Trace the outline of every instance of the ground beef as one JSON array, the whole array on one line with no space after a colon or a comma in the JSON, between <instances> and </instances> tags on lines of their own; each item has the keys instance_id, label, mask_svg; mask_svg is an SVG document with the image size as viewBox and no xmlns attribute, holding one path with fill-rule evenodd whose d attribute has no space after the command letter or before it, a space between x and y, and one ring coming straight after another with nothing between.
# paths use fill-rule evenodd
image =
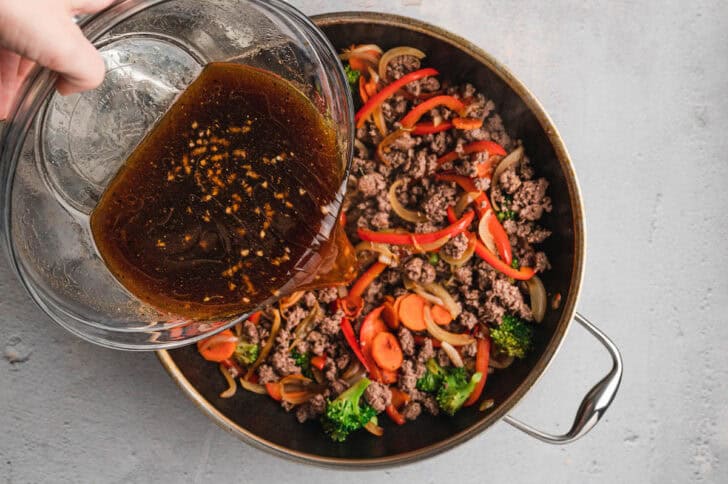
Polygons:
<instances>
[{"instance_id":1,"label":"ground beef","mask_svg":"<svg viewBox=\"0 0 728 484\"><path fill-rule=\"evenodd\" d=\"M242 328L242 332L244 339L253 344L257 344L260 342L260 338L258 329L257 325L256 325L249 321L245 321Z\"/></svg>"},{"instance_id":2,"label":"ground beef","mask_svg":"<svg viewBox=\"0 0 728 484\"><path fill-rule=\"evenodd\" d=\"M422 204L421 210L430 221L435 222L443 221L446 217L446 211L448 207L454 205L456 196L456 192L455 188L447 184L434 184L428 192L426 200Z\"/></svg>"},{"instance_id":3,"label":"ground beef","mask_svg":"<svg viewBox=\"0 0 728 484\"><path fill-rule=\"evenodd\" d=\"M464 357L472 357L476 356L477 352L477 344L478 343L474 342L469 344L462 347L461 348L461 355Z\"/></svg>"},{"instance_id":4,"label":"ground beef","mask_svg":"<svg viewBox=\"0 0 728 484\"><path fill-rule=\"evenodd\" d=\"M540 219L544 211L549 212L552 210L552 206L551 199L545 195L549 183L543 178L536 180L531 180L523 182L521 186L513 195L513 202L512 207L519 215L522 219L532 221Z\"/></svg>"},{"instance_id":5,"label":"ground beef","mask_svg":"<svg viewBox=\"0 0 728 484\"><path fill-rule=\"evenodd\" d=\"M335 361L331 358L327 358L322 372L324 376L328 382L336 381L338 377L338 369Z\"/></svg>"},{"instance_id":6,"label":"ground beef","mask_svg":"<svg viewBox=\"0 0 728 484\"><path fill-rule=\"evenodd\" d=\"M330 336L337 334L340 330L340 324L344 314L341 310L340 310L330 316L327 316L322 319L318 327L318 331L325 335Z\"/></svg>"},{"instance_id":7,"label":"ground beef","mask_svg":"<svg viewBox=\"0 0 728 484\"><path fill-rule=\"evenodd\" d=\"M469 287L472 283L473 275L473 270L470 264L466 264L453 270L453 275L456 281L460 283L463 286Z\"/></svg>"},{"instance_id":8,"label":"ground beef","mask_svg":"<svg viewBox=\"0 0 728 484\"><path fill-rule=\"evenodd\" d=\"M421 363L426 363L427 361L435 356L435 352L433 346L432 340L430 338L426 338L423 343L421 347L417 356L417 361Z\"/></svg>"},{"instance_id":9,"label":"ground beef","mask_svg":"<svg viewBox=\"0 0 728 484\"><path fill-rule=\"evenodd\" d=\"M318 331L315 330L310 332L306 339L310 346L310 351L316 355L320 355L324 353L328 345L328 338L324 335Z\"/></svg>"},{"instance_id":10,"label":"ground beef","mask_svg":"<svg viewBox=\"0 0 728 484\"><path fill-rule=\"evenodd\" d=\"M368 303L374 303L381 299L382 295L382 291L383 283L377 280L372 281L364 294L364 301Z\"/></svg>"},{"instance_id":11,"label":"ground beef","mask_svg":"<svg viewBox=\"0 0 728 484\"><path fill-rule=\"evenodd\" d=\"M516 192L523 184L519 176L515 172L514 168L509 168L508 170L504 171L501 175L499 179L499 187L508 194L512 194Z\"/></svg>"},{"instance_id":12,"label":"ground beef","mask_svg":"<svg viewBox=\"0 0 728 484\"><path fill-rule=\"evenodd\" d=\"M317 298L315 293L308 291L310 292L305 292L302 299L305 306L309 309L313 308L317 302Z\"/></svg>"},{"instance_id":13,"label":"ground beef","mask_svg":"<svg viewBox=\"0 0 728 484\"><path fill-rule=\"evenodd\" d=\"M404 274L410 279L416 282L423 284L429 283L434 281L436 276L436 272L434 267L419 257L413 257L405 263L403 268L404 270Z\"/></svg>"},{"instance_id":14,"label":"ground beef","mask_svg":"<svg viewBox=\"0 0 728 484\"><path fill-rule=\"evenodd\" d=\"M296 411L296 417L299 422L302 423L308 420L316 418L324 413L326 406L326 398L321 394L316 394L312 399L298 407Z\"/></svg>"},{"instance_id":15,"label":"ground beef","mask_svg":"<svg viewBox=\"0 0 728 484\"><path fill-rule=\"evenodd\" d=\"M420 401L427 411L429 413L434 416L439 415L439 407L435 398L435 397L429 394L424 394Z\"/></svg>"},{"instance_id":16,"label":"ground beef","mask_svg":"<svg viewBox=\"0 0 728 484\"><path fill-rule=\"evenodd\" d=\"M467 311L463 311L460 315L460 319L459 320L460 324L469 330L471 330L477 325L478 321L477 317L471 312Z\"/></svg>"},{"instance_id":17,"label":"ground beef","mask_svg":"<svg viewBox=\"0 0 728 484\"><path fill-rule=\"evenodd\" d=\"M487 119L485 123L485 129L490 133L490 139L501 145L507 151L511 151L512 145L510 136L505 131L500 115L494 114Z\"/></svg>"},{"instance_id":18,"label":"ground beef","mask_svg":"<svg viewBox=\"0 0 728 484\"><path fill-rule=\"evenodd\" d=\"M463 255L467 249L469 244L469 240L467 236L463 233L461 233L444 244L441 249L441 253L446 256L452 259L460 259Z\"/></svg>"},{"instance_id":19,"label":"ground beef","mask_svg":"<svg viewBox=\"0 0 728 484\"><path fill-rule=\"evenodd\" d=\"M543 272L551 268L549 260L544 252L537 252L535 255L534 269L538 272Z\"/></svg>"},{"instance_id":20,"label":"ground beef","mask_svg":"<svg viewBox=\"0 0 728 484\"><path fill-rule=\"evenodd\" d=\"M426 149L422 149L415 152L414 156L408 157L404 166L404 170L406 174L414 178L423 178L427 172L428 162L428 152Z\"/></svg>"},{"instance_id":21,"label":"ground beef","mask_svg":"<svg viewBox=\"0 0 728 484\"><path fill-rule=\"evenodd\" d=\"M292 335L290 331L286 328L281 328L277 334L275 340L275 345L281 347L288 347L292 339Z\"/></svg>"},{"instance_id":22,"label":"ground beef","mask_svg":"<svg viewBox=\"0 0 728 484\"><path fill-rule=\"evenodd\" d=\"M402 351L405 356L413 356L415 351L415 343L414 338L412 334L408 329L403 326L401 326L398 331L398 337L399 341Z\"/></svg>"},{"instance_id":23,"label":"ground beef","mask_svg":"<svg viewBox=\"0 0 728 484\"><path fill-rule=\"evenodd\" d=\"M416 57L408 55L400 56L391 59L387 65L386 73L388 81L395 80L410 72L420 69L420 60Z\"/></svg>"},{"instance_id":24,"label":"ground beef","mask_svg":"<svg viewBox=\"0 0 728 484\"><path fill-rule=\"evenodd\" d=\"M414 420L418 418L422 411L420 403L414 401L410 401L403 407L400 413L408 420Z\"/></svg>"},{"instance_id":25,"label":"ground beef","mask_svg":"<svg viewBox=\"0 0 728 484\"><path fill-rule=\"evenodd\" d=\"M480 291L476 289L472 289L463 286L462 289L463 301L466 306L478 307L480 302L481 302L481 298Z\"/></svg>"},{"instance_id":26,"label":"ground beef","mask_svg":"<svg viewBox=\"0 0 728 484\"><path fill-rule=\"evenodd\" d=\"M431 151L439 157L445 154L450 144L452 139L451 135L450 135L445 132L441 132L433 135L428 135L427 139L428 139L430 143L429 147Z\"/></svg>"},{"instance_id":27,"label":"ground beef","mask_svg":"<svg viewBox=\"0 0 728 484\"><path fill-rule=\"evenodd\" d=\"M400 270L396 269L387 269L381 274L380 279L384 284L389 285L394 285L399 283L401 279L401 274Z\"/></svg>"},{"instance_id":28,"label":"ground beef","mask_svg":"<svg viewBox=\"0 0 728 484\"><path fill-rule=\"evenodd\" d=\"M265 383L278 381L279 377L278 376L272 367L266 364L263 364L258 367L257 373L258 372L259 384L265 384Z\"/></svg>"},{"instance_id":29,"label":"ground beef","mask_svg":"<svg viewBox=\"0 0 728 484\"><path fill-rule=\"evenodd\" d=\"M329 383L329 387L330 393L332 398L334 398L347 389L349 386L345 381L341 380L337 380Z\"/></svg>"},{"instance_id":30,"label":"ground beef","mask_svg":"<svg viewBox=\"0 0 728 484\"><path fill-rule=\"evenodd\" d=\"M525 302L522 294L518 287L512 284L507 279L497 279L493 284L493 296L497 297L503 305L503 306L520 317L528 320L532 320L532 314L529 306Z\"/></svg>"},{"instance_id":31,"label":"ground beef","mask_svg":"<svg viewBox=\"0 0 728 484\"><path fill-rule=\"evenodd\" d=\"M439 349L436 353L436 359L437 361L440 366L449 366L451 365L451 361L449 357L445 351L441 349Z\"/></svg>"},{"instance_id":32,"label":"ground beef","mask_svg":"<svg viewBox=\"0 0 728 484\"><path fill-rule=\"evenodd\" d=\"M300 373L301 369L290 355L286 348L281 348L274 352L270 360L273 368L279 376L285 376L296 373Z\"/></svg>"},{"instance_id":33,"label":"ground beef","mask_svg":"<svg viewBox=\"0 0 728 484\"><path fill-rule=\"evenodd\" d=\"M372 382L366 389L364 395L365 401L378 413L384 411L387 406L391 404L392 393L388 386L377 382Z\"/></svg>"},{"instance_id":34,"label":"ground beef","mask_svg":"<svg viewBox=\"0 0 728 484\"><path fill-rule=\"evenodd\" d=\"M286 412L291 412L295 407L296 409L296 405L291 403L287 401L282 401L280 405Z\"/></svg>"},{"instance_id":35,"label":"ground beef","mask_svg":"<svg viewBox=\"0 0 728 484\"><path fill-rule=\"evenodd\" d=\"M417 380L425 373L426 369L423 364L409 360L405 360L400 368L400 373L398 381L399 389L405 392L410 393L416 389Z\"/></svg>"},{"instance_id":36,"label":"ground beef","mask_svg":"<svg viewBox=\"0 0 728 484\"><path fill-rule=\"evenodd\" d=\"M360 177L358 181L358 185L357 187L360 193L365 197L374 197L386 189L386 182L383 176L378 173L370 173Z\"/></svg>"},{"instance_id":37,"label":"ground beef","mask_svg":"<svg viewBox=\"0 0 728 484\"><path fill-rule=\"evenodd\" d=\"M338 291L336 287L331 287L323 289L318 291L318 298L321 303L328 304L334 302L338 297Z\"/></svg>"},{"instance_id":38,"label":"ground beef","mask_svg":"<svg viewBox=\"0 0 728 484\"><path fill-rule=\"evenodd\" d=\"M542 242L551 235L551 232L530 222L517 222L513 220L506 220L503 224L505 231L510 235L514 235L530 244L537 244ZM517 239L512 245L516 246L519 243Z\"/></svg>"}]
</instances>

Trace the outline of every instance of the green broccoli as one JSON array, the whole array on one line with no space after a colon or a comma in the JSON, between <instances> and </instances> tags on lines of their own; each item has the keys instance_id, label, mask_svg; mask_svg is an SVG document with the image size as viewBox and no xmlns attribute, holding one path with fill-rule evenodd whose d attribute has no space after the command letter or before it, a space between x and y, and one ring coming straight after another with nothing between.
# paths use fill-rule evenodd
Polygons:
<instances>
[{"instance_id":1,"label":"green broccoli","mask_svg":"<svg viewBox=\"0 0 728 484\"><path fill-rule=\"evenodd\" d=\"M234 352L234 358L243 365L246 366L250 365L254 363L258 357L260 351L260 347L258 344L250 343L244 340L240 340L237 345Z\"/></svg>"},{"instance_id":2,"label":"green broccoli","mask_svg":"<svg viewBox=\"0 0 728 484\"><path fill-rule=\"evenodd\" d=\"M291 356L299 367L301 368L301 373L305 376L311 378L313 377L311 370L310 362L311 356L309 353L301 353L296 350L291 351Z\"/></svg>"},{"instance_id":3,"label":"green broccoli","mask_svg":"<svg viewBox=\"0 0 728 484\"><path fill-rule=\"evenodd\" d=\"M511 356L519 358L524 358L532 346L533 342L533 333L532 329L526 322L519 318L511 315L504 315L500 325L490 330L490 336L492 340L499 349Z\"/></svg>"},{"instance_id":4,"label":"green broccoli","mask_svg":"<svg viewBox=\"0 0 728 484\"><path fill-rule=\"evenodd\" d=\"M328 400L325 412L322 418L322 424L326 432L334 441L341 442L345 441L349 434L361 428L376 416L376 412L372 407L365 403L359 403L364 392L371 382L368 378L362 378L342 393L334 401Z\"/></svg>"},{"instance_id":5,"label":"green broccoli","mask_svg":"<svg viewBox=\"0 0 728 484\"><path fill-rule=\"evenodd\" d=\"M348 63L344 65L344 70L349 84L351 89L354 94L358 93L358 83L360 75L361 75L359 71L352 69Z\"/></svg>"},{"instance_id":6,"label":"green broccoli","mask_svg":"<svg viewBox=\"0 0 728 484\"><path fill-rule=\"evenodd\" d=\"M433 359L429 359L426 365L428 371L416 381L416 387L417 389L425 392L434 393L438 390L442 382L444 375L444 369Z\"/></svg>"},{"instance_id":7,"label":"green broccoli","mask_svg":"<svg viewBox=\"0 0 728 484\"><path fill-rule=\"evenodd\" d=\"M460 409L473 391L476 385L482 379L482 373L478 372L474 373L469 380L466 370L463 368L451 367L446 373L436 396L437 403L441 410L452 416Z\"/></svg>"}]
</instances>

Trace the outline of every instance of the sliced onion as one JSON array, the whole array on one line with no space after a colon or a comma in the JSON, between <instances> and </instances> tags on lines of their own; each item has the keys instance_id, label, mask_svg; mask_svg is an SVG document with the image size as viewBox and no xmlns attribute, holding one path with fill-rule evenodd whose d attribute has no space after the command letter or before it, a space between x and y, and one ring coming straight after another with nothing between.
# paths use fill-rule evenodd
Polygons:
<instances>
[{"instance_id":1,"label":"sliced onion","mask_svg":"<svg viewBox=\"0 0 728 484\"><path fill-rule=\"evenodd\" d=\"M545 314L547 302L547 298L545 288L542 282L538 276L534 275L530 279L526 281L529 290L531 311L533 315L534 320L539 323L543 321Z\"/></svg>"},{"instance_id":2,"label":"sliced onion","mask_svg":"<svg viewBox=\"0 0 728 484\"><path fill-rule=\"evenodd\" d=\"M304 403L311 399L316 393L305 387L313 381L299 374L294 374L284 377L279 381L282 400L295 405ZM292 391L286 387L290 384L294 386L302 389Z\"/></svg>"},{"instance_id":3,"label":"sliced onion","mask_svg":"<svg viewBox=\"0 0 728 484\"><path fill-rule=\"evenodd\" d=\"M500 161L495 170L491 179L490 196L491 194L491 204L494 210L498 211L499 207L495 200L494 193L500 177L507 169L522 161L524 153L523 147L519 146Z\"/></svg>"},{"instance_id":4,"label":"sliced onion","mask_svg":"<svg viewBox=\"0 0 728 484\"><path fill-rule=\"evenodd\" d=\"M304 291L296 291L288 296L281 298L279 302L279 307L281 311L282 311L296 304L304 295Z\"/></svg>"},{"instance_id":5,"label":"sliced onion","mask_svg":"<svg viewBox=\"0 0 728 484\"><path fill-rule=\"evenodd\" d=\"M369 251L376 252L382 256L388 257L393 259L397 259L397 256L392 252L387 244L368 241L363 241L355 246L355 252Z\"/></svg>"},{"instance_id":6,"label":"sliced onion","mask_svg":"<svg viewBox=\"0 0 728 484\"><path fill-rule=\"evenodd\" d=\"M428 292L423 286L416 282L410 279L405 276L403 279L403 283L405 288L419 295L428 302L439 305L444 306L444 301L440 298Z\"/></svg>"},{"instance_id":7,"label":"sliced onion","mask_svg":"<svg viewBox=\"0 0 728 484\"><path fill-rule=\"evenodd\" d=\"M223 364L219 364L219 370L222 374L228 384L228 388L224 391L219 394L219 397L224 399L232 397L237 391L237 386L234 379Z\"/></svg>"},{"instance_id":8,"label":"sliced onion","mask_svg":"<svg viewBox=\"0 0 728 484\"><path fill-rule=\"evenodd\" d=\"M385 136L388 134L388 130L381 106L378 106L372 113L373 120L377 128L382 135Z\"/></svg>"},{"instance_id":9,"label":"sliced onion","mask_svg":"<svg viewBox=\"0 0 728 484\"><path fill-rule=\"evenodd\" d=\"M384 431L382 427L378 425L372 420L371 420L364 425L364 428L369 432L374 435L378 437L380 437L383 435Z\"/></svg>"},{"instance_id":10,"label":"sliced onion","mask_svg":"<svg viewBox=\"0 0 728 484\"><path fill-rule=\"evenodd\" d=\"M457 318L461 314L462 310L461 306L445 288L438 283L432 282L424 285L425 289L432 294L439 298L443 301L443 305L450 313L453 319Z\"/></svg>"},{"instance_id":11,"label":"sliced onion","mask_svg":"<svg viewBox=\"0 0 728 484\"><path fill-rule=\"evenodd\" d=\"M272 349L275 342L275 339L280 329L281 323L281 318L279 310L272 309L273 319L268 340L261 350L255 362L249 368L245 376L242 380L249 380L259 365L265 360Z\"/></svg>"},{"instance_id":12,"label":"sliced onion","mask_svg":"<svg viewBox=\"0 0 728 484\"><path fill-rule=\"evenodd\" d=\"M473 343L476 339L466 333L459 334L450 332L443 329L435 323L432 317L430 306L425 306L424 311L424 317L426 328L430 335L444 343L448 343L453 346L464 346Z\"/></svg>"},{"instance_id":13,"label":"sliced onion","mask_svg":"<svg viewBox=\"0 0 728 484\"><path fill-rule=\"evenodd\" d=\"M412 244L415 250L415 252L420 253L432 252L440 248L446 243L450 240L451 236L448 235L431 243L422 244L418 243L414 237L412 239Z\"/></svg>"},{"instance_id":14,"label":"sliced onion","mask_svg":"<svg viewBox=\"0 0 728 484\"><path fill-rule=\"evenodd\" d=\"M469 234L468 237L469 241L468 246L461 256L460 258L455 259L450 257L443 253L439 253L439 257L444 261L454 267L459 267L463 265L469 261L472 257L474 253L477 240L473 234Z\"/></svg>"},{"instance_id":15,"label":"sliced onion","mask_svg":"<svg viewBox=\"0 0 728 484\"><path fill-rule=\"evenodd\" d=\"M494 400L492 398L484 400L480 405L479 408L480 411L485 411L493 407L495 404Z\"/></svg>"},{"instance_id":16,"label":"sliced onion","mask_svg":"<svg viewBox=\"0 0 728 484\"><path fill-rule=\"evenodd\" d=\"M460 218L467 207L476 200L477 197L480 196L481 192L467 192L462 194L456 203L454 210L457 217Z\"/></svg>"},{"instance_id":17,"label":"sliced onion","mask_svg":"<svg viewBox=\"0 0 728 484\"><path fill-rule=\"evenodd\" d=\"M251 382L241 377L239 380L242 387L247 390L257 394L265 395L268 393L265 386L263 385Z\"/></svg>"},{"instance_id":18,"label":"sliced onion","mask_svg":"<svg viewBox=\"0 0 728 484\"><path fill-rule=\"evenodd\" d=\"M390 152L389 147L390 145L399 138L408 132L408 130L402 129L397 129L382 139L382 140L378 145L376 151L377 157L382 163L389 164L389 161L386 156Z\"/></svg>"},{"instance_id":19,"label":"sliced onion","mask_svg":"<svg viewBox=\"0 0 728 484\"><path fill-rule=\"evenodd\" d=\"M445 341L442 341L441 346L447 355L454 366L460 368L464 367L464 363L461 356L455 348L449 343Z\"/></svg>"},{"instance_id":20,"label":"sliced onion","mask_svg":"<svg viewBox=\"0 0 728 484\"><path fill-rule=\"evenodd\" d=\"M374 60L374 65L376 65L378 61L372 54L368 54L368 51L374 51L378 53L378 54L382 54L382 49L378 45L374 44L363 44L351 49L346 49L338 55L341 60L348 60L350 57L355 56L363 59L365 55L371 56Z\"/></svg>"},{"instance_id":21,"label":"sliced onion","mask_svg":"<svg viewBox=\"0 0 728 484\"><path fill-rule=\"evenodd\" d=\"M423 213L405 208L400 202L397 197L397 189L405 180L401 178L392 183L389 189L388 196L393 211L402 219L412 223L421 223L427 221L427 217Z\"/></svg>"},{"instance_id":22,"label":"sliced onion","mask_svg":"<svg viewBox=\"0 0 728 484\"><path fill-rule=\"evenodd\" d=\"M487 248L494 254L498 254L493 235L491 233L488 227L489 218L493 216L493 212L489 209L480 219L478 226L478 234L480 238Z\"/></svg>"},{"instance_id":23,"label":"sliced onion","mask_svg":"<svg viewBox=\"0 0 728 484\"><path fill-rule=\"evenodd\" d=\"M347 380L351 379L355 375L360 371L362 367L358 360L359 359L352 358L350 363L344 371L341 376L342 379Z\"/></svg>"},{"instance_id":24,"label":"sliced onion","mask_svg":"<svg viewBox=\"0 0 728 484\"><path fill-rule=\"evenodd\" d=\"M388 50L380 57L378 69L380 78L385 79L387 73L386 69L390 61L396 57L408 55L415 57L421 60L426 57L426 54L418 49L406 46L400 46Z\"/></svg>"},{"instance_id":25,"label":"sliced onion","mask_svg":"<svg viewBox=\"0 0 728 484\"><path fill-rule=\"evenodd\" d=\"M339 298L345 298L348 294L348 288L345 286L338 286L337 289L337 291Z\"/></svg>"},{"instance_id":26,"label":"sliced onion","mask_svg":"<svg viewBox=\"0 0 728 484\"><path fill-rule=\"evenodd\" d=\"M325 380L322 371L317 368L312 366L311 368L311 372L314 377L314 379L317 383L322 385L325 384Z\"/></svg>"}]
</instances>

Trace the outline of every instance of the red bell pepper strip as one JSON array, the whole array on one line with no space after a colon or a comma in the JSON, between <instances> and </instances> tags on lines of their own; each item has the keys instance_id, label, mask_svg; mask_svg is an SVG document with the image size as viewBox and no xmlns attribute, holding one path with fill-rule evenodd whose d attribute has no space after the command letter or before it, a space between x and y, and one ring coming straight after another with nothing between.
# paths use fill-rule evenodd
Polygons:
<instances>
[{"instance_id":1,"label":"red bell pepper strip","mask_svg":"<svg viewBox=\"0 0 728 484\"><path fill-rule=\"evenodd\" d=\"M381 262L376 262L369 267L354 283L351 287L347 296L351 296L355 298L360 298L364 292L369 286L388 266Z\"/></svg>"},{"instance_id":2,"label":"red bell pepper strip","mask_svg":"<svg viewBox=\"0 0 728 484\"><path fill-rule=\"evenodd\" d=\"M443 95L433 97L422 102L413 108L402 118L400 122L404 128L412 128L423 115L427 114L430 110L439 106L445 106L463 116L467 107L460 100L452 96L447 95Z\"/></svg>"},{"instance_id":3,"label":"red bell pepper strip","mask_svg":"<svg viewBox=\"0 0 728 484\"><path fill-rule=\"evenodd\" d=\"M500 259L485 246L481 241L476 239L475 249L475 253L495 269L511 278L518 280L528 280L532 278L535 273L534 269L529 267L522 267L519 269L515 269ZM452 207L448 207L447 211L448 219L452 220L456 218Z\"/></svg>"},{"instance_id":4,"label":"red bell pepper strip","mask_svg":"<svg viewBox=\"0 0 728 484\"><path fill-rule=\"evenodd\" d=\"M362 127L367 119L372 114L374 110L390 97L394 95L399 89L411 82L430 76L434 76L440 74L435 68L424 68L407 74L395 81L387 85L376 94L370 97L364 105L355 115L356 127Z\"/></svg>"},{"instance_id":5,"label":"red bell pepper strip","mask_svg":"<svg viewBox=\"0 0 728 484\"><path fill-rule=\"evenodd\" d=\"M347 342L357 358L369 373L372 373L373 366L369 359L365 357L357 340L352 325L348 318L343 317L340 323L340 325L343 334Z\"/></svg>"},{"instance_id":6,"label":"red bell pepper strip","mask_svg":"<svg viewBox=\"0 0 728 484\"><path fill-rule=\"evenodd\" d=\"M390 419L398 425L402 425L405 424L406 420L404 416L391 404L385 407L386 412Z\"/></svg>"},{"instance_id":7,"label":"red bell pepper strip","mask_svg":"<svg viewBox=\"0 0 728 484\"><path fill-rule=\"evenodd\" d=\"M448 121L444 121L437 125L432 122L424 122L415 124L410 133L413 135L422 135L433 134L444 131L450 130L454 125Z\"/></svg>"},{"instance_id":8,"label":"red bell pepper strip","mask_svg":"<svg viewBox=\"0 0 728 484\"><path fill-rule=\"evenodd\" d=\"M282 399L281 389L280 386L281 386L279 382L269 382L264 385L270 397L277 401L281 401Z\"/></svg>"},{"instance_id":9,"label":"red bell pepper strip","mask_svg":"<svg viewBox=\"0 0 728 484\"><path fill-rule=\"evenodd\" d=\"M488 368L490 348L490 338L477 339L477 350L475 366L475 372L480 372L482 376L480 380L476 385L472 392L464 404L464 406L470 406L476 403L480 397L484 388L488 373Z\"/></svg>"},{"instance_id":10,"label":"red bell pepper strip","mask_svg":"<svg viewBox=\"0 0 728 484\"><path fill-rule=\"evenodd\" d=\"M478 190L471 178L461 175L446 173L436 175L436 180L456 182L464 190L471 193L478 193L473 202L480 217L488 215L488 229L493 237L500 256L508 266L512 261L512 249L509 238L502 226L496 215L492 210L488 199L483 192ZM454 216L454 210L451 214L448 208L448 217L451 221Z\"/></svg>"},{"instance_id":11,"label":"red bell pepper strip","mask_svg":"<svg viewBox=\"0 0 728 484\"><path fill-rule=\"evenodd\" d=\"M473 130L481 128L483 124L483 120L476 118L471 118L457 117L452 120L453 125L456 129L463 130Z\"/></svg>"},{"instance_id":12,"label":"red bell pepper strip","mask_svg":"<svg viewBox=\"0 0 728 484\"><path fill-rule=\"evenodd\" d=\"M496 155L505 156L507 153L501 145L492 141L477 141L463 146L463 153L468 154L479 152L487 152L491 155ZM437 161L438 165L441 165L447 162L453 161L459 157L455 150L440 157Z\"/></svg>"},{"instance_id":13,"label":"red bell pepper strip","mask_svg":"<svg viewBox=\"0 0 728 484\"><path fill-rule=\"evenodd\" d=\"M310 360L311 365L319 370L323 370L326 363L326 355L325 354L321 355L313 356Z\"/></svg>"},{"instance_id":14,"label":"red bell pepper strip","mask_svg":"<svg viewBox=\"0 0 728 484\"><path fill-rule=\"evenodd\" d=\"M259 324L262 313L262 311L256 311L249 316L248 319L252 324L257 325Z\"/></svg>"},{"instance_id":15,"label":"red bell pepper strip","mask_svg":"<svg viewBox=\"0 0 728 484\"><path fill-rule=\"evenodd\" d=\"M406 233L384 232L378 232L360 228L357 232L360 240L385 243L396 245L410 245L419 244L421 245L435 242L447 237L454 237L465 231L473 220L475 214L471 211L466 211L461 218L445 228L434 232L426 233Z\"/></svg>"},{"instance_id":16,"label":"red bell pepper strip","mask_svg":"<svg viewBox=\"0 0 728 484\"><path fill-rule=\"evenodd\" d=\"M473 202L477 211L479 216L483 216L491 206L489 200L482 191L478 190L472 178L463 175L459 175L452 173L438 173L434 178L438 181L456 182L464 191L471 193L478 193Z\"/></svg>"}]
</instances>

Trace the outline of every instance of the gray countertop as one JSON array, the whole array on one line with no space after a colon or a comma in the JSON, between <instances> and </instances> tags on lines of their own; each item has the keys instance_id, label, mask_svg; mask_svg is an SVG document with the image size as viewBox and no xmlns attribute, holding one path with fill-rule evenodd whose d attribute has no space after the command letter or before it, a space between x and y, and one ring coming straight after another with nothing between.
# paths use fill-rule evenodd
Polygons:
<instances>
[{"instance_id":1,"label":"gray countertop","mask_svg":"<svg viewBox=\"0 0 728 484\"><path fill-rule=\"evenodd\" d=\"M368 472L331 471L291 463L246 446L208 420L178 390L151 354L134 354L102 349L77 339L54 324L32 303L4 262L0 262L0 373L0 482L397 482L620 482L641 483L728 482L728 323L724 314L728 301L727 216L728 140L728 7L721 1L599 2L524 2L396 0L327 1L292 2L310 14L334 10L377 10L417 17L463 35L500 59L537 95L558 126L573 157L583 191L587 215L588 257L580 310L611 336L624 353L625 375L620 393L607 415L591 434L570 446L555 447L540 443L501 423L456 449L418 464ZM548 373L513 413L545 429L566 431L583 394L609 369L608 356L584 330L574 327Z\"/></svg>"}]
</instances>

